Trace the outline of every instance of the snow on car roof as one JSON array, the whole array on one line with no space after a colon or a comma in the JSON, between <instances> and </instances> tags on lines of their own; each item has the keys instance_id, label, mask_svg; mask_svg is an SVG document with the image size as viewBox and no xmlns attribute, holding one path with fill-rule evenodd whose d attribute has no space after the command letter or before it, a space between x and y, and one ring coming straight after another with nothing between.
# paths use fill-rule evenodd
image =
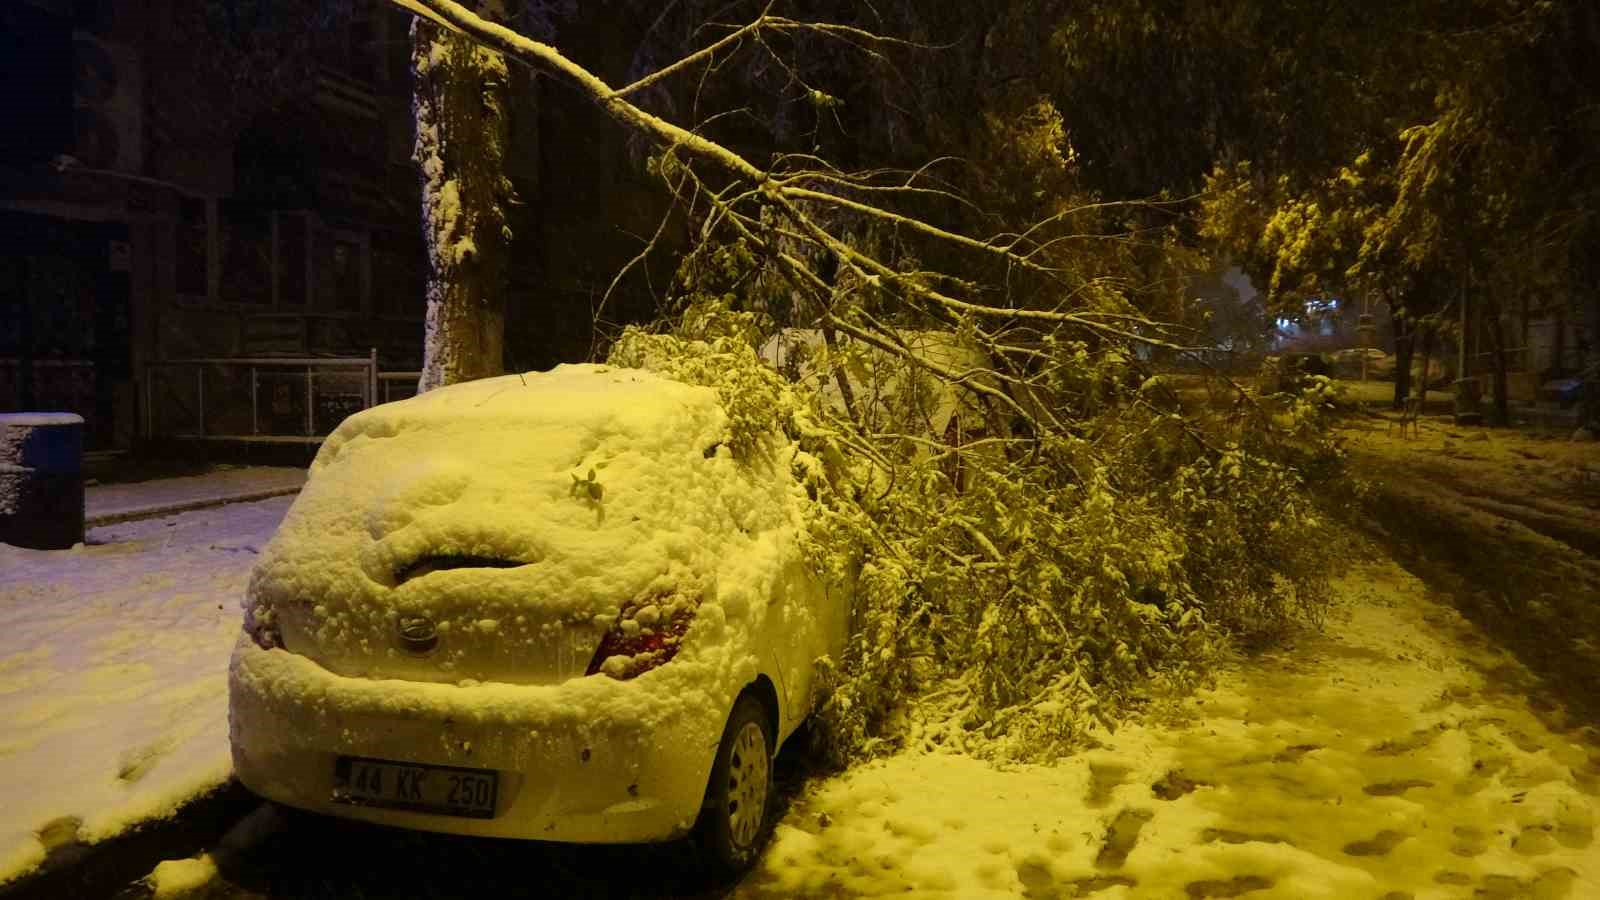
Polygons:
<instances>
[{"instance_id":1,"label":"snow on car roof","mask_svg":"<svg viewBox=\"0 0 1600 900\"><path fill-rule=\"evenodd\" d=\"M508 375L446 386L402 401L380 405L351 416L327 440L316 464L320 467L333 461L347 445L359 439L391 436L402 430L441 428L452 430L465 419L481 430L491 419L520 430L541 423L559 426L564 432L627 433L639 438L684 439L683 427L720 414L717 398L711 389L676 382L647 371L599 365L560 365L550 371Z\"/></svg>"}]
</instances>

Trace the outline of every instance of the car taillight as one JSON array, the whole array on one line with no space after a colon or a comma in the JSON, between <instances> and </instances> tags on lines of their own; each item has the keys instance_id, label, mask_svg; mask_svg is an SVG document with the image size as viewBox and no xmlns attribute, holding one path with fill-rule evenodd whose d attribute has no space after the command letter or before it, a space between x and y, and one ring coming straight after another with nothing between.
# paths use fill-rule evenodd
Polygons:
<instances>
[{"instance_id":1,"label":"car taillight","mask_svg":"<svg viewBox=\"0 0 1600 900\"><path fill-rule=\"evenodd\" d=\"M643 600L629 601L609 627L586 670L586 675L604 674L619 680L630 679L668 662L675 656L692 620L699 601L677 595L656 595Z\"/></svg>"}]
</instances>

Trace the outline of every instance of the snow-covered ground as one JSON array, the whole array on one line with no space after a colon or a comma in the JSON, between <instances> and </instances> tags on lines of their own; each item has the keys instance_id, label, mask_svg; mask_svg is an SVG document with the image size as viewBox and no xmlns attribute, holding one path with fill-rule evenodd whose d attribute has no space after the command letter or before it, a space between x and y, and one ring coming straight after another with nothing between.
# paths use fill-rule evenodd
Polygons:
<instances>
[{"instance_id":1,"label":"snow-covered ground","mask_svg":"<svg viewBox=\"0 0 1600 900\"><path fill-rule=\"evenodd\" d=\"M1104 735L1102 746L1049 766L995 767L954 753L914 750L813 784L793 803L760 867L733 894L740 897L1214 897L1307 898L1600 897L1600 733L1564 723L1561 713L1529 699L1532 676L1392 562L1378 561L1353 570L1337 582L1341 603L1326 632L1227 671L1174 715ZM43 553L0 546L0 883L39 863L51 843L100 840L171 809L227 778L225 662L240 620L237 605L251 563L290 503L285 498L94 529L91 547ZM154 881L172 893L216 878L210 859L168 865ZM332 872L326 883L359 888L360 871Z\"/></svg>"},{"instance_id":2,"label":"snow-covered ground","mask_svg":"<svg viewBox=\"0 0 1600 900\"><path fill-rule=\"evenodd\" d=\"M950 753L908 752L818 784L791 808L757 874L737 894L749 897L1201 897L1306 898L1600 897L1600 733L1564 727L1555 713L1537 714L1515 685L1523 678L1516 663L1487 646L1458 615L1426 600L1424 586L1393 564L1363 565L1337 583L1344 607L1323 636L1237 667L1192 701L1192 709L1174 721L1122 728L1099 748L1049 766L998 768Z\"/></svg>"},{"instance_id":3,"label":"snow-covered ground","mask_svg":"<svg viewBox=\"0 0 1600 900\"><path fill-rule=\"evenodd\" d=\"M91 529L88 544L68 551L31 551L0 544L0 884L31 870L58 844L101 841L141 822L171 813L177 806L223 783L230 773L226 710L226 667L240 624L239 600L256 553L274 531L293 498L285 497Z\"/></svg>"}]
</instances>

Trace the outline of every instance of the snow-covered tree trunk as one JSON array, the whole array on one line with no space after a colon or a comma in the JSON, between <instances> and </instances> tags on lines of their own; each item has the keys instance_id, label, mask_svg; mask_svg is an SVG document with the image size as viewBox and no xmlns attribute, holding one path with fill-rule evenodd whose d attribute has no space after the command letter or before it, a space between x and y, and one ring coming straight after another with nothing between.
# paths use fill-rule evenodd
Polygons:
<instances>
[{"instance_id":1,"label":"snow-covered tree trunk","mask_svg":"<svg viewBox=\"0 0 1600 900\"><path fill-rule=\"evenodd\" d=\"M515 199L503 165L509 141L508 72L503 55L419 18L412 25L413 110L416 128L414 155L421 181L422 222L429 258L423 368L418 392L449 384L503 373L505 287L510 236L503 205ZM503 2L486 0L477 11L490 19L504 19Z\"/></svg>"}]
</instances>

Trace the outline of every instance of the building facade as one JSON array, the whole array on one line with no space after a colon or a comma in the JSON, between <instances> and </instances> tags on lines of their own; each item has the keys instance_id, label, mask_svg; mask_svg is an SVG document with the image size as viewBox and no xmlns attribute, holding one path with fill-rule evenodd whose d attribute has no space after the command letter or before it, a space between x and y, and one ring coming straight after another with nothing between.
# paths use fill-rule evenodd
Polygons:
<instances>
[{"instance_id":1,"label":"building facade","mask_svg":"<svg viewBox=\"0 0 1600 900\"><path fill-rule=\"evenodd\" d=\"M247 374L241 365L213 364L205 374L174 360L371 358L386 370L416 370L421 359L425 267L411 131L408 16L381 4L325 4L342 10L317 21L268 21L273 5L177 0L16 0L0 9L0 143L0 410L53 409L84 414L90 448L127 447L149 428L217 435L303 435L307 403L328 403L304 388L305 372L269 364ZM523 191L534 191L536 153L523 153L513 179ZM319 372L323 394L349 396L361 383ZM526 98L519 136L536 145L537 118ZM273 63L282 71L249 71Z\"/></svg>"},{"instance_id":2,"label":"building facade","mask_svg":"<svg viewBox=\"0 0 1600 900\"><path fill-rule=\"evenodd\" d=\"M145 435L312 440L354 407L413 391L403 374L421 367L426 267L413 148L409 16L387 4L330 0L13 0L0 4L0 410L67 410L85 415L91 449L129 448ZM520 201L508 212L513 238L507 302L506 366L524 370L584 359L623 323L652 317L673 274L670 252L632 269L613 292L612 279L660 224L670 199L645 169L643 148L578 91L541 88L543 78L512 65L512 140L506 172ZM560 22L562 49L616 84L635 78L633 49L651 23L625 0L595 0ZM397 377L377 385L350 367L299 365L299 361L370 360Z\"/></svg>"}]
</instances>

